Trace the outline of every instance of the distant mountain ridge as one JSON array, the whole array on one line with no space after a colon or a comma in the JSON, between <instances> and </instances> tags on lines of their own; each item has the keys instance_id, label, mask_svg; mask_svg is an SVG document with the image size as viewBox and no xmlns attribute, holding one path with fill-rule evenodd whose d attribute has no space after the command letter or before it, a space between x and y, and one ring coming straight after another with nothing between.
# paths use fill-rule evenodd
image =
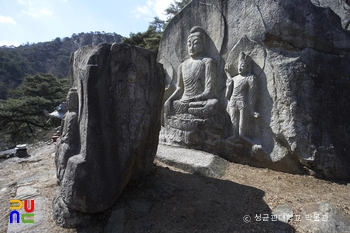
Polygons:
<instances>
[{"instance_id":1,"label":"distant mountain ridge","mask_svg":"<svg viewBox=\"0 0 350 233\"><path fill-rule=\"evenodd\" d=\"M70 58L71 53L83 46L88 45L96 45L102 43L106 43L121 42L123 37L115 33L95 32L90 32L88 33L84 33L74 34L70 37L60 38L59 37L49 42L38 42L40 43L22 45L17 47L8 47L4 46L0 47L0 99L6 99L8 89L16 88L22 81L26 75L33 75L39 72L46 73L50 73L59 78L65 78L68 74L69 70Z\"/></svg>"}]
</instances>

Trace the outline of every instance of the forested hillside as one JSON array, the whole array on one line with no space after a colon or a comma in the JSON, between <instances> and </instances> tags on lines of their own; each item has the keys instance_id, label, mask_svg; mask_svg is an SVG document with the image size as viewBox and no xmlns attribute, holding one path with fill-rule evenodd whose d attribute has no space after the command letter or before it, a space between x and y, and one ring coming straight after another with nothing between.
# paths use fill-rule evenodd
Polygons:
<instances>
[{"instance_id":1,"label":"forested hillside","mask_svg":"<svg viewBox=\"0 0 350 233\"><path fill-rule=\"evenodd\" d=\"M13 147L19 143L30 143L45 136L47 129L60 125L60 121L53 119L48 120L44 113L46 111L51 112L65 99L68 91L68 81L66 78L69 72L71 54L82 46L91 44L96 45L104 42L108 43L121 42L122 36L114 33L94 32L87 33L73 34L72 37L61 38L57 38L52 41L33 44L28 44L17 47L0 47L0 150Z\"/></svg>"},{"instance_id":2,"label":"forested hillside","mask_svg":"<svg viewBox=\"0 0 350 233\"><path fill-rule=\"evenodd\" d=\"M167 20L163 21L156 17L150 24L147 30L143 32L130 33L129 38L123 38L119 35L114 33L96 32L73 34L71 37L57 38L49 42L22 45L18 47L0 47L0 150L10 148L21 143L31 143L46 137L47 130L60 125L60 121L53 119L48 120L44 113L53 111L58 104L65 100L69 84L66 78L68 74L70 66L70 54L85 45L96 45L105 42L105 43L122 42L127 43L145 48L157 53L160 40L164 29L168 23L190 0L177 0L166 9Z\"/></svg>"},{"instance_id":3,"label":"forested hillside","mask_svg":"<svg viewBox=\"0 0 350 233\"><path fill-rule=\"evenodd\" d=\"M103 42L111 43L116 42L121 42L122 36L114 33L94 32L74 34L70 37L60 38L58 37L52 41L39 43L22 45L18 47L0 47L0 99L7 99L9 90L16 88L23 80L25 76L39 73L49 73L59 78L65 78L69 72L70 54L82 46L91 44L96 45Z\"/></svg>"}]
</instances>

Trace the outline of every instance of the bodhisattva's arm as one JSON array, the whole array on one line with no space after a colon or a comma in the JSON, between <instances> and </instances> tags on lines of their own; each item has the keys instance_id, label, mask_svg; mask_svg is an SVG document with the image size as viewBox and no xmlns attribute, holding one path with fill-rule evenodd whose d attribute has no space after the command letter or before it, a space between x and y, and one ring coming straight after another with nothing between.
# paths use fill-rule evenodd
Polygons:
<instances>
[{"instance_id":1,"label":"bodhisattva's arm","mask_svg":"<svg viewBox=\"0 0 350 233\"><path fill-rule=\"evenodd\" d=\"M257 93L257 88L256 77L253 75L252 75L248 78L249 88L249 102L251 110L251 114L255 117L259 117L259 113L256 111Z\"/></svg>"},{"instance_id":2,"label":"bodhisattva's arm","mask_svg":"<svg viewBox=\"0 0 350 233\"><path fill-rule=\"evenodd\" d=\"M230 73L229 74L228 70L225 70L226 76L227 76L226 87L226 91L225 96L229 101L231 97L233 92L233 80Z\"/></svg>"}]
</instances>

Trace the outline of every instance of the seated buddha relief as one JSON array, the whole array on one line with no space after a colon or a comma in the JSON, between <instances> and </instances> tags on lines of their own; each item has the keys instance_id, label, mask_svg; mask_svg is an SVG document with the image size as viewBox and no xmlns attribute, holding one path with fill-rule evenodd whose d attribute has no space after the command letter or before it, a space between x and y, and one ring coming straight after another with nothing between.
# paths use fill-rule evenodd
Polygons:
<instances>
[{"instance_id":1,"label":"seated buddha relief","mask_svg":"<svg viewBox=\"0 0 350 233\"><path fill-rule=\"evenodd\" d=\"M197 130L206 131L212 134L219 135L221 134L224 122L223 118L220 114L221 108L216 94L217 70L217 65L215 60L206 55L206 33L203 28L196 26L191 29L187 41L187 46L189 58L180 64L178 71L177 84L174 92L164 103L165 127L181 130L189 133Z\"/></svg>"}]
</instances>

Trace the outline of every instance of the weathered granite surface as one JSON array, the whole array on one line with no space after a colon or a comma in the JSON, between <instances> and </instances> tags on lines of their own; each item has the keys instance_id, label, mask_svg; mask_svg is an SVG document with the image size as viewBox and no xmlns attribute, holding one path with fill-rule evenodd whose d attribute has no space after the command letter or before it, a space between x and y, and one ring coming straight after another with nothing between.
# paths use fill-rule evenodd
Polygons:
<instances>
[{"instance_id":1,"label":"weathered granite surface","mask_svg":"<svg viewBox=\"0 0 350 233\"><path fill-rule=\"evenodd\" d=\"M169 146L163 145L159 145L157 152L156 159L166 164L180 169L191 173L214 178L218 178L222 177L225 173L228 162L216 155L215 155L201 151Z\"/></svg>"},{"instance_id":2,"label":"weathered granite surface","mask_svg":"<svg viewBox=\"0 0 350 233\"><path fill-rule=\"evenodd\" d=\"M62 136L58 143L56 154L57 177L61 187L61 191L54 201L54 215L59 224L65 226L64 215L64 208L73 216L75 211L89 213L101 212L112 206L130 180L142 178L149 170L154 160L158 144L158 138L160 127L160 121L161 103L164 90L164 73L162 68L156 61L156 55L150 51L129 45L123 44L101 44L97 46L87 46L80 49L73 54L71 64L71 78L70 83L71 89L68 95L68 103L73 102L64 119ZM74 221L67 222L74 225Z\"/></svg>"},{"instance_id":3,"label":"weathered granite surface","mask_svg":"<svg viewBox=\"0 0 350 233\"><path fill-rule=\"evenodd\" d=\"M295 173L305 173L307 168L322 177L332 179L350 179L349 133L350 95L350 32L344 29L338 16L329 8L316 7L311 1L297 0L259 0L255 1L221 0L194 0L169 22L163 34L157 59L163 64L168 77L165 102L179 86L180 69L187 60L194 57L189 53L192 42L190 30L197 26L201 27L207 36L204 44L205 56L216 62L216 91L215 96L221 108L226 109L223 128L220 134L216 132L213 136L205 133L192 137L194 129L184 129L179 133L173 119L170 123L165 115L160 138L160 142L209 151L231 161ZM232 121L229 116L229 101L225 96L227 88L226 82L239 74L239 56L242 52L252 59L251 75L255 78L257 99L254 111L249 111L250 105L246 101L249 92L241 91L243 100L234 106L239 106L257 117L250 118L253 123L245 124L249 135L240 135L238 139L232 136L234 131ZM191 118L185 118L191 122L196 122ZM177 100L184 99L180 96Z\"/></svg>"},{"instance_id":4,"label":"weathered granite surface","mask_svg":"<svg viewBox=\"0 0 350 233\"><path fill-rule=\"evenodd\" d=\"M342 25L344 29L349 30L350 30L350 1L348 0L336 0L338 1L330 0L311 0L312 3L316 6L326 8L328 7L338 15L341 19Z\"/></svg>"}]
</instances>

